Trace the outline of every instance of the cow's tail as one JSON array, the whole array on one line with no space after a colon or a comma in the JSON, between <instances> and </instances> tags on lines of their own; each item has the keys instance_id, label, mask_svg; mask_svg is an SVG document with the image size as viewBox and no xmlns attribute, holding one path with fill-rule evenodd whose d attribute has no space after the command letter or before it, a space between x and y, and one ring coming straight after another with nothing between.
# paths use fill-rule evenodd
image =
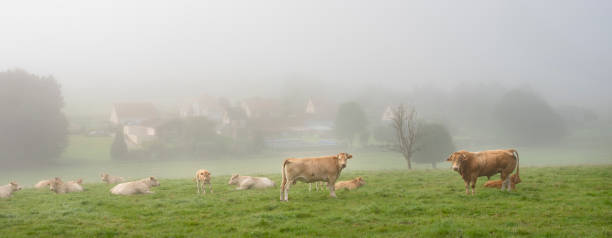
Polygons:
<instances>
[{"instance_id":1,"label":"cow's tail","mask_svg":"<svg viewBox=\"0 0 612 238\"><path fill-rule=\"evenodd\" d=\"M512 151L514 156L517 161L516 172L517 177L521 177L519 175L519 168L520 170L519 161L520 163L518 151L514 149L510 150Z\"/></svg>"},{"instance_id":2,"label":"cow's tail","mask_svg":"<svg viewBox=\"0 0 612 238\"><path fill-rule=\"evenodd\" d=\"M280 187L280 199L282 202L283 198L284 192L287 182L286 169L286 164L288 163L288 159L285 159L283 162L282 167L282 171L281 173L282 175Z\"/></svg>"},{"instance_id":3,"label":"cow's tail","mask_svg":"<svg viewBox=\"0 0 612 238\"><path fill-rule=\"evenodd\" d=\"M283 168L281 174L282 174L281 185L287 183L287 172L285 172L285 167L289 162L289 160L287 159L283 161Z\"/></svg>"}]
</instances>

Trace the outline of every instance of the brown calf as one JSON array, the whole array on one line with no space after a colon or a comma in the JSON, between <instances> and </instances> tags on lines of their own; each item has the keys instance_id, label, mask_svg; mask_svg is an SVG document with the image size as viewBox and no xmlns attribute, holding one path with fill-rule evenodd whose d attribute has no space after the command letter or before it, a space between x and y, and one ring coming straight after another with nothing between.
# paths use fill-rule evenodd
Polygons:
<instances>
[{"instance_id":1,"label":"brown calf","mask_svg":"<svg viewBox=\"0 0 612 238\"><path fill-rule=\"evenodd\" d=\"M494 180L492 181L487 181L484 185L484 187L496 188L500 189L502 185L503 181L501 180ZM516 190L516 184L520 183L521 181L520 177L518 177L518 173L511 176L510 177L510 186L512 190Z\"/></svg>"},{"instance_id":2,"label":"brown calf","mask_svg":"<svg viewBox=\"0 0 612 238\"><path fill-rule=\"evenodd\" d=\"M345 188L343 189L351 190L356 189L366 184L362 177L358 177L356 178L351 180L345 181L336 182L335 187L336 190Z\"/></svg>"},{"instance_id":3,"label":"brown calf","mask_svg":"<svg viewBox=\"0 0 612 238\"><path fill-rule=\"evenodd\" d=\"M206 194L206 186L204 185L208 184L210 193L214 192L213 191L212 189L211 178L211 174L208 170L204 169L199 169L196 173L194 180L196 183L197 189L197 193L199 194L201 193Z\"/></svg>"}]
</instances>

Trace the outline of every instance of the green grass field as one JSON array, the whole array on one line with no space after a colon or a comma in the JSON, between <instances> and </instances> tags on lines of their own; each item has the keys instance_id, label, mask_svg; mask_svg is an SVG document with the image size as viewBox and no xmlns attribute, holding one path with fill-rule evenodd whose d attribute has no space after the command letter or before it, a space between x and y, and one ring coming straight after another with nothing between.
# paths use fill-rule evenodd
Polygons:
<instances>
[{"instance_id":1,"label":"green grass field","mask_svg":"<svg viewBox=\"0 0 612 238\"><path fill-rule=\"evenodd\" d=\"M236 191L227 184L228 176L213 176L214 193L201 196L196 195L194 183L189 179L161 179L161 186L153 189L155 194L124 197L109 194L110 186L98 183L86 183L84 192L58 195L46 190L25 189L14 194L12 198L0 200L0 237L7 237L274 237L489 237L611 237L612 231L612 166L521 168L522 182L514 193L482 188L485 178L480 178L476 196L466 196L463 191L463 183L459 175L447 169L352 171L341 174L343 180L362 175L368 184L356 191L339 191L337 199L329 198L327 192L307 192L307 185L299 183L291 189L289 202L279 202L279 189ZM280 181L279 173L268 174L276 182Z\"/></svg>"}]
</instances>

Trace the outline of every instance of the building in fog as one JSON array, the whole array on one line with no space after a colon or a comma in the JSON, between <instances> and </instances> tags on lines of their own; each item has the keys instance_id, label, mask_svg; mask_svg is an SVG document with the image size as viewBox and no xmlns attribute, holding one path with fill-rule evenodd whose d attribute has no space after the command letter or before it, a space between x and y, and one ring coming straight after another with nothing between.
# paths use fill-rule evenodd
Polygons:
<instances>
[{"instance_id":1,"label":"building in fog","mask_svg":"<svg viewBox=\"0 0 612 238\"><path fill-rule=\"evenodd\" d=\"M196 99L187 100L187 102L183 104L179 107L179 115L181 118L198 117L205 117L217 123L221 123L225 114L227 110L230 106L229 100L221 97L217 98L205 94Z\"/></svg>"},{"instance_id":2,"label":"building in fog","mask_svg":"<svg viewBox=\"0 0 612 238\"><path fill-rule=\"evenodd\" d=\"M142 143L156 138L156 132L155 128L161 121L160 113L156 107L152 103L146 102L132 102L130 103L115 103L111 111L110 121L113 125L122 127L125 135L126 144L130 147L140 147Z\"/></svg>"}]
</instances>

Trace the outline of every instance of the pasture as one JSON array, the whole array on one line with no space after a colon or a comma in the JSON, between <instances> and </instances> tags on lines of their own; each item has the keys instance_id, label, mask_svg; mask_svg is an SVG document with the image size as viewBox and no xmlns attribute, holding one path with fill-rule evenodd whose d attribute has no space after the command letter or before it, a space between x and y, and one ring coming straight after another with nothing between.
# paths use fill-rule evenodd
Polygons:
<instances>
[{"instance_id":1,"label":"pasture","mask_svg":"<svg viewBox=\"0 0 612 238\"><path fill-rule=\"evenodd\" d=\"M566 167L521 167L522 183L518 185L518 191L508 193L481 187L487 178L481 178L478 183L476 196L465 196L461 177L447 168L439 169L361 171L355 170L343 172L341 179L345 180L362 175L368 184L356 191L339 191L337 199L329 198L326 191L308 192L307 185L299 183L291 188L289 202L279 202L279 189L238 191L226 184L230 176L213 176L214 193L201 196L196 195L194 183L188 178L160 180L162 186L153 188L155 194L125 197L111 195L108 190L111 186L99 183L86 183L84 193L55 195L47 190L25 189L16 193L12 198L0 200L0 236L5 237L271 237L483 237L612 237L612 166L570 166ZM266 174L276 182L280 182L280 173Z\"/></svg>"}]
</instances>

